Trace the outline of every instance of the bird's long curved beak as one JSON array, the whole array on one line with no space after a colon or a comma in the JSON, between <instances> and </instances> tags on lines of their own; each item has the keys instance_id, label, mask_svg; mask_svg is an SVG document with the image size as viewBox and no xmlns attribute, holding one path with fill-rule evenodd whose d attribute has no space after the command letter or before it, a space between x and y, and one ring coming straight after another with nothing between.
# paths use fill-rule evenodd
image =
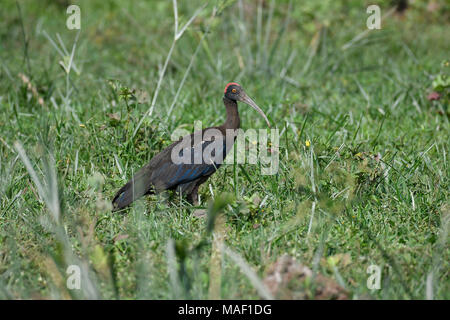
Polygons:
<instances>
[{"instance_id":1,"label":"bird's long curved beak","mask_svg":"<svg viewBox=\"0 0 450 320\"><path fill-rule=\"evenodd\" d=\"M269 127L270 128L271 126L269 122L267 117L259 106L244 92L242 92L240 96L238 101L240 101L247 104L256 110L265 120Z\"/></svg>"}]
</instances>

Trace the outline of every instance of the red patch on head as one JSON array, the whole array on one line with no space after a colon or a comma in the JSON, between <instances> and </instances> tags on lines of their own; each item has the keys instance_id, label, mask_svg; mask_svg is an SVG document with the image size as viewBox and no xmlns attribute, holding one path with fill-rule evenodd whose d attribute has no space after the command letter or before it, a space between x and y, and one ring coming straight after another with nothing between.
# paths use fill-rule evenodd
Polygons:
<instances>
[{"instance_id":1,"label":"red patch on head","mask_svg":"<svg viewBox=\"0 0 450 320\"><path fill-rule=\"evenodd\" d=\"M226 93L229 86L231 85L235 85L240 86L239 84L234 82L231 82L227 84L224 90L224 93Z\"/></svg>"}]
</instances>

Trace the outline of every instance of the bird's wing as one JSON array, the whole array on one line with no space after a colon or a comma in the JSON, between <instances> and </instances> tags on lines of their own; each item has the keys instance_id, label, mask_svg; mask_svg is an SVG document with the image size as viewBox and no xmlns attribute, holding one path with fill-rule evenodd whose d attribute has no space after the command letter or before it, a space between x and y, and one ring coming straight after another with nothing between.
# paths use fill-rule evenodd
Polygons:
<instances>
[{"instance_id":1,"label":"bird's wing","mask_svg":"<svg viewBox=\"0 0 450 320\"><path fill-rule=\"evenodd\" d=\"M202 177L208 176L215 172L221 165L226 155L226 139L222 136L216 136L212 139L207 141L203 140L195 141L192 133L189 140L183 139L174 143L155 156L148 164L138 171L132 179L117 192L113 200L113 205L115 210L123 208L127 206L132 202L145 194L173 188L181 184L188 183Z\"/></svg>"},{"instance_id":2,"label":"bird's wing","mask_svg":"<svg viewBox=\"0 0 450 320\"><path fill-rule=\"evenodd\" d=\"M166 160L159 165L157 169L153 170L152 183L156 189L170 189L182 184L188 183L201 177L208 176L215 172L222 165L226 152L226 143L222 136L212 140L195 142L190 145L186 145L178 144L173 147L170 154L166 156Z\"/></svg>"}]
</instances>

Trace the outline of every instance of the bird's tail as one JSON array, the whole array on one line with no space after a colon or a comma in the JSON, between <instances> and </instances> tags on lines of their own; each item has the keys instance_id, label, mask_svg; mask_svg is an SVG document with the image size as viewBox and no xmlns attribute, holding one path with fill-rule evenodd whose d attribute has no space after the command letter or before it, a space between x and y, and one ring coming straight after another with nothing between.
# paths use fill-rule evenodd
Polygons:
<instances>
[{"instance_id":1,"label":"bird's tail","mask_svg":"<svg viewBox=\"0 0 450 320\"><path fill-rule=\"evenodd\" d=\"M146 194L152 192L152 187L149 181L148 172L142 171L144 172L139 172L129 181L121 188L117 192L112 201L113 211L116 211L124 208L131 204L134 201Z\"/></svg>"}]
</instances>

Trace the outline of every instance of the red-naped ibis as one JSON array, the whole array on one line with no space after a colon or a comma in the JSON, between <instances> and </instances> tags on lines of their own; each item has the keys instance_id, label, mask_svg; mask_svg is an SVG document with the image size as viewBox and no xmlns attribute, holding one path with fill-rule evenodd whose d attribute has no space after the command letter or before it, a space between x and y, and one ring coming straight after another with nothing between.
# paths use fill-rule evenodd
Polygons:
<instances>
[{"instance_id":1,"label":"red-naped ibis","mask_svg":"<svg viewBox=\"0 0 450 320\"><path fill-rule=\"evenodd\" d=\"M174 162L172 156L173 149L180 148L179 144L183 141L190 141L193 152L192 158L197 157L196 153L202 153L212 141L195 141L194 135L200 132L194 132L189 137L187 136L172 144L151 159L149 163L137 172L132 179L125 184L116 194L112 202L114 211L119 210L127 206L137 199L146 194L158 193L164 190L176 190L185 195L190 203L196 204L198 196L198 188L203 183L220 167L221 163L213 161L209 163L200 155L200 163L197 161L188 161L188 163L180 163ZM224 124L220 126L203 129L201 136L202 138L207 130L214 129L219 133L219 137L215 136L213 141L221 142L223 146L222 157L225 158L235 140L236 136L234 136L231 145L228 146L226 137L227 129L235 130L240 127L240 120L237 103L239 101L247 104L256 110L265 120L270 128L270 124L265 114L245 92L239 84L232 82L225 86L223 101L226 108L227 118ZM196 143L201 143L202 146L196 147Z\"/></svg>"}]
</instances>

